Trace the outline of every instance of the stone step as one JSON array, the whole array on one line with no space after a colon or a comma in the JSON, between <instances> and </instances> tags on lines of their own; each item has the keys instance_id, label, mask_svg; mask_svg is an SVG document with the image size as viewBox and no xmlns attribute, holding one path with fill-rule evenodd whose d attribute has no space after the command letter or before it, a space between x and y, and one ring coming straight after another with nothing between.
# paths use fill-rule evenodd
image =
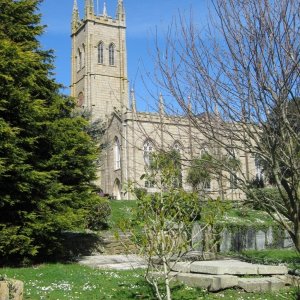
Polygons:
<instances>
[{"instance_id":1,"label":"stone step","mask_svg":"<svg viewBox=\"0 0 300 300\"><path fill-rule=\"evenodd\" d=\"M96 255L94 256L86 256L81 258L78 262L79 264L87 266L94 268L103 269L125 270L139 268L146 268L146 265L144 260L140 257L136 255Z\"/></svg>"},{"instance_id":2,"label":"stone step","mask_svg":"<svg viewBox=\"0 0 300 300\"><path fill-rule=\"evenodd\" d=\"M276 291L285 287L286 283L282 280L278 278L272 277L262 277L260 278L239 278L238 281L238 286L243 289L247 292L261 292Z\"/></svg>"},{"instance_id":3,"label":"stone step","mask_svg":"<svg viewBox=\"0 0 300 300\"><path fill-rule=\"evenodd\" d=\"M257 275L257 266L247 263L235 260L220 260L216 261L204 261L194 262L191 264L190 271L194 273L199 273L219 275L225 274L236 275Z\"/></svg>"},{"instance_id":4,"label":"stone step","mask_svg":"<svg viewBox=\"0 0 300 300\"><path fill-rule=\"evenodd\" d=\"M191 262L177 262L177 263L172 266L171 265L171 270L176 272L185 273L190 273L191 266Z\"/></svg>"},{"instance_id":5,"label":"stone step","mask_svg":"<svg viewBox=\"0 0 300 300\"><path fill-rule=\"evenodd\" d=\"M215 275L203 274L183 273L178 273L176 277L178 281L191 287L203 288L213 292L215 291L219 291L227 288L231 288L237 286L238 284L238 277L230 275L219 275L221 276Z\"/></svg>"},{"instance_id":6,"label":"stone step","mask_svg":"<svg viewBox=\"0 0 300 300\"><path fill-rule=\"evenodd\" d=\"M202 261L192 262L190 265L190 272L194 273L207 274L220 275L224 274L235 275L274 275L287 274L288 270L286 266L273 266L253 264L236 260L217 260L215 261ZM183 264L174 267L173 270L179 271L184 268L188 271L188 266Z\"/></svg>"}]
</instances>

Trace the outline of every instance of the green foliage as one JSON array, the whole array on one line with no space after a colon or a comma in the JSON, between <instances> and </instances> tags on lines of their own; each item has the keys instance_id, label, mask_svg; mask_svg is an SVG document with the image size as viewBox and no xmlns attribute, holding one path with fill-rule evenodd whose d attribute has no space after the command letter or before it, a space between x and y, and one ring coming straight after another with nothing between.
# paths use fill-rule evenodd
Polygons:
<instances>
[{"instance_id":1,"label":"green foliage","mask_svg":"<svg viewBox=\"0 0 300 300\"><path fill-rule=\"evenodd\" d=\"M110 204L108 200L104 198L100 198L97 202L96 204L90 206L90 207L87 212L86 222L86 226L88 229L95 230L100 230L107 229L108 227L108 223L109 217L111 213L111 208Z\"/></svg>"},{"instance_id":2,"label":"green foliage","mask_svg":"<svg viewBox=\"0 0 300 300\"><path fill-rule=\"evenodd\" d=\"M231 203L225 202L220 200L220 198L218 198L214 200L212 199L207 200L209 201L201 202L201 223L208 224L206 225L214 226L220 220L221 220L224 215L231 207Z\"/></svg>"},{"instance_id":3,"label":"green foliage","mask_svg":"<svg viewBox=\"0 0 300 300\"><path fill-rule=\"evenodd\" d=\"M198 187L200 183L204 184L212 179L211 177L213 172L213 168L214 168L211 155L207 153L205 153L199 158L195 158L192 160L190 169L188 170L187 181L187 182L191 184L194 190Z\"/></svg>"},{"instance_id":4,"label":"green foliage","mask_svg":"<svg viewBox=\"0 0 300 300\"><path fill-rule=\"evenodd\" d=\"M295 250L289 249L269 249L267 250L251 250L243 251L239 254L243 259L254 263L273 264L277 264L284 263L288 264L290 268L295 268L300 269L300 257L299 253Z\"/></svg>"},{"instance_id":5,"label":"green foliage","mask_svg":"<svg viewBox=\"0 0 300 300\"><path fill-rule=\"evenodd\" d=\"M267 187L269 188L251 189L248 194L247 197L248 202L252 203L253 207L256 209L263 210L265 206L265 204L267 204L271 201L275 203L283 203L283 199L282 195L280 195L279 191L277 188ZM269 212L272 212L272 206L268 207Z\"/></svg>"},{"instance_id":6,"label":"green foliage","mask_svg":"<svg viewBox=\"0 0 300 300\"><path fill-rule=\"evenodd\" d=\"M157 187L162 190L166 190L171 186L175 188L181 188L182 184L181 166L180 153L174 150L168 152L164 151L160 151L151 154L151 162L149 167L145 174L141 177L145 177L148 181L152 183L152 185Z\"/></svg>"},{"instance_id":7,"label":"green foliage","mask_svg":"<svg viewBox=\"0 0 300 300\"><path fill-rule=\"evenodd\" d=\"M75 105L73 99L59 95L59 86L51 77L53 57L51 52L41 50L37 37L44 31L40 23L40 15L36 14L37 7L40 1L30 0L17 1L0 0L0 207L1 211L0 232L0 263L11 261L18 263L24 259L52 255L59 246L58 237L61 231L80 226L84 223L86 202L97 196L91 183L95 178L97 151L96 144L88 133L90 127L88 121L82 117L73 115Z\"/></svg>"}]
</instances>

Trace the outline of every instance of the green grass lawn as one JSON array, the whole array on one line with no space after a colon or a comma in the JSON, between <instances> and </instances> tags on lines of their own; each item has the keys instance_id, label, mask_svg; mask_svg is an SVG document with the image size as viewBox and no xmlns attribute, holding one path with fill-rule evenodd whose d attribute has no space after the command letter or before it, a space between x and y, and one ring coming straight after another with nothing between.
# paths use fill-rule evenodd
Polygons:
<instances>
[{"instance_id":1,"label":"green grass lawn","mask_svg":"<svg viewBox=\"0 0 300 300\"><path fill-rule=\"evenodd\" d=\"M299 253L295 250L285 249L265 249L267 250L262 250L258 251L256 250L252 250L242 251L241 253L237 254L242 258L248 261L257 263L272 264L286 263L289 267L290 268L296 269L300 269L300 257Z\"/></svg>"},{"instance_id":2,"label":"green grass lawn","mask_svg":"<svg viewBox=\"0 0 300 300\"><path fill-rule=\"evenodd\" d=\"M223 224L227 224L239 226L260 226L267 227L275 224L271 218L266 212L260 211L245 207L231 207L229 203L229 207L226 211L223 217L218 221ZM111 228L115 228L115 225L121 220L125 218L130 218L132 209L137 207L137 200L110 200L111 210L111 215L109 218L109 224Z\"/></svg>"},{"instance_id":3,"label":"green grass lawn","mask_svg":"<svg viewBox=\"0 0 300 300\"><path fill-rule=\"evenodd\" d=\"M71 299L94 300L102 300L111 299L115 300L136 299L144 299L153 300L155 299L149 287L143 279L142 271L117 271L95 270L75 264L44 264L39 266L24 268L8 268L0 269L0 275L6 275L10 278L15 278L24 281L25 285L25 300L35 300L48 299L52 300ZM254 294L247 294L239 290L228 290L217 293L208 293L207 291L181 286L173 286L173 300L198 300L202 299L209 300L222 299L253 300L295 299L295 291L290 289L275 293Z\"/></svg>"},{"instance_id":4,"label":"green grass lawn","mask_svg":"<svg viewBox=\"0 0 300 300\"><path fill-rule=\"evenodd\" d=\"M133 200L112 200L110 201L111 209L111 215L109 219L109 224L111 228L115 228L118 223L122 220L128 218L130 218L132 209L137 207L137 201Z\"/></svg>"}]
</instances>

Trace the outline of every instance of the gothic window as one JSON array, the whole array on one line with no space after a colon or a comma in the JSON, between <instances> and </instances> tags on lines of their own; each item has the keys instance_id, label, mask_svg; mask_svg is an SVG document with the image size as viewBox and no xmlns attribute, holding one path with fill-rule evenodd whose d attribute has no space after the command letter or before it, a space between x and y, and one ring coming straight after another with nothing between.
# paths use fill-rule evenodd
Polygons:
<instances>
[{"instance_id":1,"label":"gothic window","mask_svg":"<svg viewBox=\"0 0 300 300\"><path fill-rule=\"evenodd\" d=\"M238 182L236 173L232 173L231 171L229 180L230 182L230 187L231 189L235 189L237 188L237 184Z\"/></svg>"},{"instance_id":2,"label":"gothic window","mask_svg":"<svg viewBox=\"0 0 300 300\"><path fill-rule=\"evenodd\" d=\"M211 190L211 180L206 180L204 183L204 189L207 190Z\"/></svg>"},{"instance_id":3,"label":"gothic window","mask_svg":"<svg viewBox=\"0 0 300 300\"><path fill-rule=\"evenodd\" d=\"M118 138L116 137L115 136L114 149L115 166L115 170L117 170L121 168L121 158L120 143Z\"/></svg>"},{"instance_id":4,"label":"gothic window","mask_svg":"<svg viewBox=\"0 0 300 300\"><path fill-rule=\"evenodd\" d=\"M203 180L200 184L200 188L204 190L209 191L211 190L211 174L209 174L209 176L205 178L203 178ZM200 156L201 160L205 161L209 161L211 155L207 148L205 146L200 152Z\"/></svg>"},{"instance_id":5,"label":"gothic window","mask_svg":"<svg viewBox=\"0 0 300 300\"><path fill-rule=\"evenodd\" d=\"M81 49L78 49L77 54L77 71L80 71L82 64L82 54L80 50Z\"/></svg>"},{"instance_id":6,"label":"gothic window","mask_svg":"<svg viewBox=\"0 0 300 300\"><path fill-rule=\"evenodd\" d=\"M104 51L103 53L104 49L103 42L100 42L98 45L98 54L97 52L98 56L98 64L103 64L104 60Z\"/></svg>"},{"instance_id":7,"label":"gothic window","mask_svg":"<svg viewBox=\"0 0 300 300\"><path fill-rule=\"evenodd\" d=\"M174 147L174 150L180 154L181 154L182 148L182 146L177 140L174 144L173 149Z\"/></svg>"},{"instance_id":8,"label":"gothic window","mask_svg":"<svg viewBox=\"0 0 300 300\"><path fill-rule=\"evenodd\" d=\"M230 189L235 189L237 188L238 180L237 174L238 158L238 153L236 149L230 148L228 149L229 155L229 163L231 166L231 168L229 178Z\"/></svg>"},{"instance_id":9,"label":"gothic window","mask_svg":"<svg viewBox=\"0 0 300 300\"><path fill-rule=\"evenodd\" d=\"M81 91L78 96L77 102L77 106L80 107L82 107L84 103L84 95Z\"/></svg>"},{"instance_id":10,"label":"gothic window","mask_svg":"<svg viewBox=\"0 0 300 300\"><path fill-rule=\"evenodd\" d=\"M154 186L154 181L148 180L146 180L145 183L145 188L153 188Z\"/></svg>"},{"instance_id":11,"label":"gothic window","mask_svg":"<svg viewBox=\"0 0 300 300\"><path fill-rule=\"evenodd\" d=\"M81 67L82 69L85 65L85 46L86 45L82 44L82 52L81 63Z\"/></svg>"},{"instance_id":12,"label":"gothic window","mask_svg":"<svg viewBox=\"0 0 300 300\"><path fill-rule=\"evenodd\" d=\"M149 140L147 140L144 144L143 148L143 152L144 160L146 166L149 167L151 163L151 153L153 152L154 148L152 142Z\"/></svg>"},{"instance_id":13,"label":"gothic window","mask_svg":"<svg viewBox=\"0 0 300 300\"><path fill-rule=\"evenodd\" d=\"M259 156L255 156L254 160L255 168L255 179L254 181L258 188L259 187L264 187L264 182L263 171L262 162Z\"/></svg>"},{"instance_id":14,"label":"gothic window","mask_svg":"<svg viewBox=\"0 0 300 300\"><path fill-rule=\"evenodd\" d=\"M110 44L109 47L109 65L113 66L114 64L115 66L115 48L114 44Z\"/></svg>"},{"instance_id":15,"label":"gothic window","mask_svg":"<svg viewBox=\"0 0 300 300\"><path fill-rule=\"evenodd\" d=\"M206 155L209 155L208 150L206 148L202 148L204 149L201 149L200 153L200 157L202 157Z\"/></svg>"},{"instance_id":16,"label":"gothic window","mask_svg":"<svg viewBox=\"0 0 300 300\"><path fill-rule=\"evenodd\" d=\"M173 148L178 154L179 155L175 157L177 166L178 168L178 174L177 178L174 179L174 187L182 187L182 173L181 156L183 147L182 146L178 141L176 141L173 146Z\"/></svg>"}]
</instances>

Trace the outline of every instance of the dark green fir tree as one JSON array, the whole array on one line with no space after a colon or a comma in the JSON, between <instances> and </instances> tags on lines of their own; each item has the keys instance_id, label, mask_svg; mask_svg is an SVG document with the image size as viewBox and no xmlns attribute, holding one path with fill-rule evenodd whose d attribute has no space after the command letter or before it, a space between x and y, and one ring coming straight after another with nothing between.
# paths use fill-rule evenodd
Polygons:
<instances>
[{"instance_id":1,"label":"dark green fir tree","mask_svg":"<svg viewBox=\"0 0 300 300\"><path fill-rule=\"evenodd\" d=\"M60 95L59 86L51 76L53 68L53 56L51 51L42 51L38 38L43 32L43 28L40 24L40 16L37 12L40 0L0 0L0 262L19 262L24 259L30 259L51 256L59 249L59 236L62 231L81 226L89 205L98 201L98 197L92 185L96 172L96 161L98 150L95 142L88 133L89 122L79 115L74 114L75 102L70 98Z\"/></svg>"}]
</instances>

